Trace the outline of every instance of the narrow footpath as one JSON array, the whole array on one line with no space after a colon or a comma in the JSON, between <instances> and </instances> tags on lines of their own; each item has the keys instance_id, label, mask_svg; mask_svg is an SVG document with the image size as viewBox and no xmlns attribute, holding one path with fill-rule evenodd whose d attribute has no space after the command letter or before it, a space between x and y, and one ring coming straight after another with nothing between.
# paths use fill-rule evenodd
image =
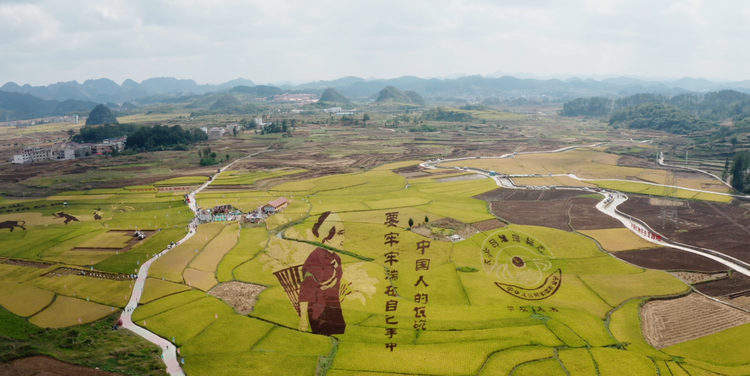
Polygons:
<instances>
[{"instance_id":1,"label":"narrow footpath","mask_svg":"<svg viewBox=\"0 0 750 376\"><path fill-rule=\"evenodd\" d=\"M171 249L167 248L142 264L138 272L137 278L133 285L133 290L130 300L121 315L122 327L131 331L162 349L162 358L167 367L167 374L174 376L184 376L185 374L177 357L176 346L167 340L157 335L143 327L136 325L132 320L132 313L137 307L142 295L149 268L154 261L166 253ZM219 171L210 179L198 188L188 194L189 200L188 206L196 215L198 210L196 202L196 195L211 184L218 175L226 170L236 162L255 156L267 150L263 150L238 159L219 169ZM191 222L188 227L188 232L185 237L175 243L180 244L189 239L194 235L196 231L195 222Z\"/></svg>"}]
</instances>

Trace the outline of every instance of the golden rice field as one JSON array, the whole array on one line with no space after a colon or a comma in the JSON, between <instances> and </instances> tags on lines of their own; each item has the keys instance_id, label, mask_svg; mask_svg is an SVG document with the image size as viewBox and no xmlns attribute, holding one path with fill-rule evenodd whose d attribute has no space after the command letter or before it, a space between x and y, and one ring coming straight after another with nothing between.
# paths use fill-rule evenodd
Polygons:
<instances>
[{"instance_id":1,"label":"golden rice field","mask_svg":"<svg viewBox=\"0 0 750 376\"><path fill-rule=\"evenodd\" d=\"M654 248L659 246L641 238L627 228L619 228L617 229L587 230L578 231L581 233L594 239L601 245L604 250L611 252L625 251L641 249Z\"/></svg>"},{"instance_id":2,"label":"golden rice field","mask_svg":"<svg viewBox=\"0 0 750 376\"><path fill-rule=\"evenodd\" d=\"M201 194L197 199L204 208L228 203L247 210L284 195L292 204L262 224L212 223L200 225L195 235L153 262L138 308L133 313L134 322L177 345L187 375L288 374L314 374L324 366L328 375L537 375L702 374L745 374L750 368L743 340L750 330L743 325L657 351L642 338L638 305L649 298L685 294L691 287L666 272L638 268L605 253L653 247L626 229L589 230L575 233L545 227L513 225L481 232L465 225L495 219L486 202L474 197L498 188L493 179L442 181L432 178L406 179L391 170L419 163L410 160L360 172L297 180L291 175L269 191L235 189ZM131 295L132 280L116 281L77 275L42 276L61 265L129 274L172 241L182 238L191 215L179 197L100 190L86 194L66 193L42 202L71 198L70 213L82 219L66 225L52 219L53 209L3 215L8 220L27 220L27 230L0 231L0 260L9 257L33 261L55 260L57 265L13 265L0 263L0 306L42 328L61 328L93 322L118 311ZM300 318L279 276L303 265L322 242L331 251L320 268L335 268L332 296L326 305L338 300L346 330L333 336L299 330ZM500 159L480 159L455 162L510 173L568 173L601 179L619 175L659 180L650 170L617 166L617 156L591 149L571 152ZM226 302L206 293L218 284L231 281L263 286L248 315L241 315ZM82 253L73 247L117 246L121 240L108 230L144 228L144 223L163 229L126 253ZM417 225L443 220L473 229L456 243L437 237L426 237L408 229L410 219ZM581 182L564 175L520 180L533 185L575 185ZM219 181L248 184L264 177L230 171ZM88 218L99 208L107 217L102 222ZM693 199L713 198L714 194L692 194ZM330 222L319 222L321 214L328 212ZM187 184L185 179L162 184ZM588 182L607 185L608 179Z\"/></svg>"},{"instance_id":3,"label":"golden rice field","mask_svg":"<svg viewBox=\"0 0 750 376\"><path fill-rule=\"evenodd\" d=\"M78 325L95 321L112 314L115 310L111 307L106 306L94 303L81 299L62 296L57 296L51 305L39 313L29 318L29 322L43 328L58 328Z\"/></svg>"}]
</instances>

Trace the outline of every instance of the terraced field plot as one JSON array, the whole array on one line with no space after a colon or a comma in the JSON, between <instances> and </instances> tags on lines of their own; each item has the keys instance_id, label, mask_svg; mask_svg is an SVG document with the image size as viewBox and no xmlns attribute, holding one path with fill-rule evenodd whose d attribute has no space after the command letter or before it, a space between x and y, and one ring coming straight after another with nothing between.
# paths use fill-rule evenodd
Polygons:
<instances>
[{"instance_id":1,"label":"terraced field plot","mask_svg":"<svg viewBox=\"0 0 750 376\"><path fill-rule=\"evenodd\" d=\"M663 185L666 180L665 171L645 168L622 166L618 164L620 156L615 154L609 154L593 149L579 149L561 153L516 155L512 158L495 158L460 160L440 164L446 167L474 167L506 174L537 174L546 176L550 174L564 174L571 173L582 179L592 180L583 183L595 184L601 187L611 184L616 184L620 188L611 188L629 192L637 192L646 188L634 185L629 188L625 184L638 184L614 182L608 183L592 181L598 179L637 179ZM718 182L700 174L680 173L675 181L678 186L695 189L719 192L729 192L728 188ZM552 184L582 186L570 180L556 180L556 177L538 179L547 183L535 184L530 181L522 181L534 185L545 185ZM721 196L704 195L701 199L721 201ZM696 196L694 192L690 197Z\"/></svg>"}]
</instances>

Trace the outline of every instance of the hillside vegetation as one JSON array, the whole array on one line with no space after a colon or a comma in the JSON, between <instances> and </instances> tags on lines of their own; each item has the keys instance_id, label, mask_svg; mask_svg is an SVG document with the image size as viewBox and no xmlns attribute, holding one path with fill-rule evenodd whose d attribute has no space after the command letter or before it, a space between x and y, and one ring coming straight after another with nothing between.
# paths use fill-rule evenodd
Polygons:
<instances>
[{"instance_id":1,"label":"hillside vegetation","mask_svg":"<svg viewBox=\"0 0 750 376\"><path fill-rule=\"evenodd\" d=\"M80 113L84 113L93 109L97 104L93 102L68 99L62 102L55 100L44 100L28 94L0 91L0 121L6 121L21 120L53 116L58 116L76 112Z\"/></svg>"},{"instance_id":2,"label":"hillside vegetation","mask_svg":"<svg viewBox=\"0 0 750 376\"><path fill-rule=\"evenodd\" d=\"M349 103L350 101L336 90L337 89L331 88L327 88L320 97L319 101L322 102L346 103Z\"/></svg>"},{"instance_id":3,"label":"hillside vegetation","mask_svg":"<svg viewBox=\"0 0 750 376\"><path fill-rule=\"evenodd\" d=\"M116 117L112 113L108 107L102 104L99 104L91 111L86 121L86 125L118 124Z\"/></svg>"},{"instance_id":4,"label":"hillside vegetation","mask_svg":"<svg viewBox=\"0 0 750 376\"><path fill-rule=\"evenodd\" d=\"M647 103L615 111L609 121L610 125L626 126L630 128L639 129L651 129L664 131L677 134L686 134L698 131L706 130L718 127L716 123L707 120L675 107L669 105L658 103Z\"/></svg>"},{"instance_id":5,"label":"hillside vegetation","mask_svg":"<svg viewBox=\"0 0 750 376\"><path fill-rule=\"evenodd\" d=\"M468 122L474 119L474 116L470 113L466 111L451 108L437 107L438 108L431 109L423 113L420 120L431 121L464 122Z\"/></svg>"},{"instance_id":6,"label":"hillside vegetation","mask_svg":"<svg viewBox=\"0 0 750 376\"><path fill-rule=\"evenodd\" d=\"M652 93L641 93L614 100L602 97L577 98L564 104L560 116L584 116L607 117L613 109L610 120L610 124L624 124L632 128L644 128L664 130L668 132L683 134L712 128L717 126L714 122L725 120L731 120L737 122L750 117L750 95L732 90L723 90L704 94L686 93L671 97Z\"/></svg>"},{"instance_id":7,"label":"hillside vegetation","mask_svg":"<svg viewBox=\"0 0 750 376\"><path fill-rule=\"evenodd\" d=\"M232 93L236 93L249 94L259 97L265 97L269 96L282 94L283 90L279 88L273 86L259 85L251 87L242 85L233 88L228 92Z\"/></svg>"},{"instance_id":8,"label":"hillside vegetation","mask_svg":"<svg viewBox=\"0 0 750 376\"><path fill-rule=\"evenodd\" d=\"M402 91L395 87L391 86L388 86L379 92L378 98L376 100L377 103L395 103L410 104L422 106L426 105L426 102L422 96L413 91Z\"/></svg>"}]
</instances>

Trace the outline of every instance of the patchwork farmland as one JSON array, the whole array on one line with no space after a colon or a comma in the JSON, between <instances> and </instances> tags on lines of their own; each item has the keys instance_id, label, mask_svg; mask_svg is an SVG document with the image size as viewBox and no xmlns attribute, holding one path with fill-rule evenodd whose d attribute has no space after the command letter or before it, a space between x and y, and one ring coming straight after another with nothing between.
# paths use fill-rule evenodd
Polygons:
<instances>
[{"instance_id":1,"label":"patchwork farmland","mask_svg":"<svg viewBox=\"0 0 750 376\"><path fill-rule=\"evenodd\" d=\"M453 179L418 166L423 161L405 161L353 172L313 176L301 169L246 173L228 169L209 179L187 178L160 182L159 186L208 183L211 188L194 196L150 191L154 186L88 190L14 203L30 210L0 215L0 221L25 221L24 228L0 229L0 280L0 314L12 317L0 325L0 337L29 337L12 330L66 330L72 333L97 326L113 327L123 309L136 326L156 334L177 349L176 360L186 375L289 374L331 375L622 374L744 374L750 363L738 357L710 357L700 353L701 346L741 340L748 332L748 315L728 297L749 288L741 282L709 293L712 284L738 280L740 273L722 263L643 239L619 221L596 208L612 191L499 188L495 178ZM605 179L621 173L645 176L648 170L617 166L610 156L593 149L511 161L508 172L570 172ZM684 206L705 213L680 217L691 230L709 226L698 218L720 206L729 223L743 224L739 204L708 203L695 198ZM659 230L649 198L632 195L620 208ZM716 250L725 244L740 244L736 239L695 244L689 232L665 232L668 238ZM132 290L143 264L152 258L142 291ZM199 219L189 207L195 204L212 212ZM694 289L725 300L728 305L698 294ZM134 293L140 298L131 313L129 302ZM227 206L242 213L228 220ZM498 159L475 162L496 168ZM697 272L715 273L715 278L697 278ZM107 335L133 337L121 329ZM164 374L161 363L151 374ZM59 359L75 362L60 352ZM135 236L137 230L147 235L142 239ZM602 164L593 170L586 163Z\"/></svg>"}]
</instances>

